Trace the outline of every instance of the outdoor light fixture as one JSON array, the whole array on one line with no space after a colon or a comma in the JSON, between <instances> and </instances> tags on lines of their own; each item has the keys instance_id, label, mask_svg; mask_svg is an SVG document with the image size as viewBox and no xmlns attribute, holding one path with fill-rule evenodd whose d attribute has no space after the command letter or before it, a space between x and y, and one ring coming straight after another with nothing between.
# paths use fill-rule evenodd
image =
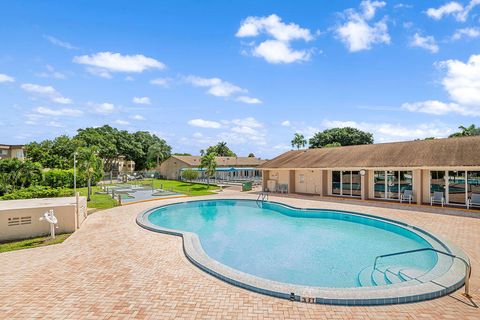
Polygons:
<instances>
[{"instance_id":1,"label":"outdoor light fixture","mask_svg":"<svg viewBox=\"0 0 480 320\"><path fill-rule=\"evenodd\" d=\"M361 171L359 172L361 176L365 176L366 172L366 170L362 169L363 170L359 170Z\"/></svg>"}]
</instances>

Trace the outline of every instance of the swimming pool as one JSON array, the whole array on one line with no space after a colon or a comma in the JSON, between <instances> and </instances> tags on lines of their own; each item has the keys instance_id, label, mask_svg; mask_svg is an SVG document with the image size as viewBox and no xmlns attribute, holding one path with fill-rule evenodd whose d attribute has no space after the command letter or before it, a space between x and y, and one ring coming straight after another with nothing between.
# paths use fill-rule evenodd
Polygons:
<instances>
[{"instance_id":1,"label":"swimming pool","mask_svg":"<svg viewBox=\"0 0 480 320\"><path fill-rule=\"evenodd\" d=\"M324 288L335 291L356 289L389 288L404 287L413 281L421 281L433 275L437 278L451 269L455 262L451 257L439 256L435 251L423 251L410 254L381 258L373 268L377 256L398 252L426 248L433 248L448 251L448 247L429 234L396 222L360 214L338 211L314 209L297 209L279 203L229 199L184 202L156 208L139 216L139 223L152 230L182 235L184 239L185 251L190 260L203 269L227 281L251 289L252 281L261 293L275 292L279 286L286 290L302 290ZM185 242L191 243L190 250ZM186 234L189 240L185 241Z\"/></svg>"}]
</instances>

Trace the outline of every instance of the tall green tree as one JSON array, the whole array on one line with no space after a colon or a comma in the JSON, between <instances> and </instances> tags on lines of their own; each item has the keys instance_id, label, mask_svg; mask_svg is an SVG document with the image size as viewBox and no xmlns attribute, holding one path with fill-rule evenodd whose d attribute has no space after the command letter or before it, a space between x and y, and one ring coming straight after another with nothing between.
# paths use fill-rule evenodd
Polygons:
<instances>
[{"instance_id":1,"label":"tall green tree","mask_svg":"<svg viewBox=\"0 0 480 320\"><path fill-rule=\"evenodd\" d=\"M158 168L161 162L170 156L171 148L164 141L160 141L150 146L148 150L148 158L151 168L153 163L155 163L155 166Z\"/></svg>"},{"instance_id":2,"label":"tall green tree","mask_svg":"<svg viewBox=\"0 0 480 320\"><path fill-rule=\"evenodd\" d=\"M228 147L226 142L220 141L222 142L218 142L216 145L208 147L205 153L207 154L214 153L218 156L227 157L236 157L236 154Z\"/></svg>"},{"instance_id":3,"label":"tall green tree","mask_svg":"<svg viewBox=\"0 0 480 320\"><path fill-rule=\"evenodd\" d=\"M476 127L475 124L471 124L471 125L467 127L463 126L459 126L460 131L452 134L449 136L450 138L454 137L458 137L475 136L480 135L480 127Z\"/></svg>"},{"instance_id":4,"label":"tall green tree","mask_svg":"<svg viewBox=\"0 0 480 320\"><path fill-rule=\"evenodd\" d=\"M212 153L208 153L201 158L200 166L199 167L205 170L204 172L207 178L207 184L208 186L210 182L210 178L214 176L216 172L216 169L217 165L215 157L217 156L213 151Z\"/></svg>"},{"instance_id":5,"label":"tall green tree","mask_svg":"<svg viewBox=\"0 0 480 320\"><path fill-rule=\"evenodd\" d=\"M304 136L304 135L299 133L295 133L294 137L291 142L292 147L296 147L297 149L297 150L301 148L305 147L306 143L307 145L307 141Z\"/></svg>"},{"instance_id":6,"label":"tall green tree","mask_svg":"<svg viewBox=\"0 0 480 320\"><path fill-rule=\"evenodd\" d=\"M371 144L374 142L373 138L373 134L359 130L359 129L348 127L342 128L334 128L325 130L321 132L316 133L313 137L309 139L309 148L321 148L334 143L338 143L342 146L356 145L367 144Z\"/></svg>"},{"instance_id":7,"label":"tall green tree","mask_svg":"<svg viewBox=\"0 0 480 320\"><path fill-rule=\"evenodd\" d=\"M83 147L78 149L78 167L80 171L84 174L87 180L87 185L88 189L87 196L87 201L91 201L92 185L92 180L95 175L103 175L103 161L99 155L99 151L97 147Z\"/></svg>"},{"instance_id":8,"label":"tall green tree","mask_svg":"<svg viewBox=\"0 0 480 320\"><path fill-rule=\"evenodd\" d=\"M34 163L28 160L24 161L21 161L15 158L9 158L0 160L0 195L9 192L35 185L41 182L43 178L41 165L37 163Z\"/></svg>"}]
</instances>

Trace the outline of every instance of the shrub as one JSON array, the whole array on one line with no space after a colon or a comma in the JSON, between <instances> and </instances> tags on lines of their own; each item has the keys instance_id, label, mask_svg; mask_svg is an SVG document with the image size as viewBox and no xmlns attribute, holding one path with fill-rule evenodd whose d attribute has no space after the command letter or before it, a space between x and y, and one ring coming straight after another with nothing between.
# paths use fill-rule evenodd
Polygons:
<instances>
[{"instance_id":1,"label":"shrub","mask_svg":"<svg viewBox=\"0 0 480 320\"><path fill-rule=\"evenodd\" d=\"M183 179L190 181L197 179L199 175L198 171L196 171L191 169L187 169L181 172L183 173L181 174Z\"/></svg>"},{"instance_id":2,"label":"shrub","mask_svg":"<svg viewBox=\"0 0 480 320\"><path fill-rule=\"evenodd\" d=\"M65 170L59 169L52 169L44 172L44 176L43 185L48 186L54 188L73 188L74 184L74 170L72 169ZM85 174L77 169L77 182L76 184L78 188L87 186L87 182ZM95 172L92 177L92 185L96 185L100 180L103 174Z\"/></svg>"},{"instance_id":3,"label":"shrub","mask_svg":"<svg viewBox=\"0 0 480 320\"><path fill-rule=\"evenodd\" d=\"M73 191L68 189L62 188L53 188L46 186L30 186L30 187L17 190L12 192L13 193L6 194L0 199L4 200L25 199L38 198L45 198L58 197L73 196Z\"/></svg>"}]
</instances>

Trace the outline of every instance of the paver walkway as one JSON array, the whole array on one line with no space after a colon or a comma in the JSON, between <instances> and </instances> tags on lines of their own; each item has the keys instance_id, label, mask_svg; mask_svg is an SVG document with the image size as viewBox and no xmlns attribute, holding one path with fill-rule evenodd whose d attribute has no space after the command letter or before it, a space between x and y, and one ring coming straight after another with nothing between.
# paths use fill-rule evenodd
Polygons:
<instances>
[{"instance_id":1,"label":"paver walkway","mask_svg":"<svg viewBox=\"0 0 480 320\"><path fill-rule=\"evenodd\" d=\"M181 238L147 231L135 223L136 215L146 209L163 204L185 200L181 199L157 201L125 206L95 213L88 218L81 228L63 244L0 254L0 319L31 319L35 318L56 319L66 318L73 319L214 319L404 319L480 319L480 219L449 216L431 213L368 207L363 205L305 200L291 198L271 197L271 200L280 201L300 207L316 207L349 210L379 215L407 222L449 239L459 246L469 255L473 265L471 284L473 299L469 300L462 296L460 290L449 296L434 300L411 304L371 307L351 307L316 305L293 302L257 294L225 283L209 275L192 265L184 256ZM225 192L217 197L257 197L253 195Z\"/></svg>"}]
</instances>

